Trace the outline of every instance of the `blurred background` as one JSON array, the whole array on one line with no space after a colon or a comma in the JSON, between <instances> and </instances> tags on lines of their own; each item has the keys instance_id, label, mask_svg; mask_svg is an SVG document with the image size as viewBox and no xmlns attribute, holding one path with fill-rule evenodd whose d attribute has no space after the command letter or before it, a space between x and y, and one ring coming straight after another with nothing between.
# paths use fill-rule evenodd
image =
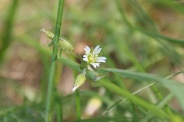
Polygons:
<instances>
[{"instance_id":1,"label":"blurred background","mask_svg":"<svg viewBox=\"0 0 184 122\"><path fill-rule=\"evenodd\" d=\"M99 66L102 68L114 68L149 73L164 77L178 71L183 70L184 44L184 15L184 0L161 0L157 1L153 0L79 0L65 0L61 31L61 35L68 39L78 54L83 55L85 46L95 47L97 45L101 46L103 55L107 57L107 62ZM24 1L26 0L0 0L0 90L0 120L6 122L18 121L35 122L39 122L44 120L45 100L47 92L48 74L49 70L52 47L47 47L51 40L42 32L39 32L41 28L54 32L58 4L57 0L52 1L38 0ZM90 79L80 88L81 96L82 114L83 118L90 118L103 116L102 114L108 107L121 98L95 83ZM63 104L63 117L65 121L76 119L75 108L75 99L72 89L75 75L79 73L65 62L58 61L57 64L55 85ZM113 75L109 78L113 83L118 84L117 80L118 78L131 93L143 87L146 84L127 79L123 79ZM122 114L127 116L129 109L126 105L122 103L106 114L106 116L117 116ZM176 99L173 99L169 104L174 111L181 113L181 108ZM144 92L138 96L153 103L156 103L155 97ZM74 62L81 63L74 55L67 53L63 53L63 57ZM173 78L182 84L184 81L184 76L181 74ZM160 85L157 86L164 95L168 93L167 89ZM100 100L98 96L103 96Z\"/></svg>"}]
</instances>

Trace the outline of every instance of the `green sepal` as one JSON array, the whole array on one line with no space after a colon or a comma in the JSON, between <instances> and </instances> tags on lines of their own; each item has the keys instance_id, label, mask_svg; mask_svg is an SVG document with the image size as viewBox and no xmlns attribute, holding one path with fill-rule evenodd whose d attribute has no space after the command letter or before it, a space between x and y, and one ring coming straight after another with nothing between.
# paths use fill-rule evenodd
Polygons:
<instances>
[{"instance_id":1,"label":"green sepal","mask_svg":"<svg viewBox=\"0 0 184 122\"><path fill-rule=\"evenodd\" d=\"M62 49L59 49L57 55L57 59L61 58L62 53Z\"/></svg>"},{"instance_id":2,"label":"green sepal","mask_svg":"<svg viewBox=\"0 0 184 122\"><path fill-rule=\"evenodd\" d=\"M89 64L86 62L82 61L82 63L80 65L80 69L82 69L86 68Z\"/></svg>"},{"instance_id":3,"label":"green sepal","mask_svg":"<svg viewBox=\"0 0 184 122\"><path fill-rule=\"evenodd\" d=\"M76 54L77 58L81 61L82 61L82 56L77 53Z\"/></svg>"},{"instance_id":4,"label":"green sepal","mask_svg":"<svg viewBox=\"0 0 184 122\"><path fill-rule=\"evenodd\" d=\"M84 84L84 83L86 80L85 74L83 73L81 74L79 74L76 78L72 91L74 91Z\"/></svg>"},{"instance_id":5,"label":"green sepal","mask_svg":"<svg viewBox=\"0 0 184 122\"><path fill-rule=\"evenodd\" d=\"M54 45L54 41L53 41L47 45L50 47Z\"/></svg>"},{"instance_id":6,"label":"green sepal","mask_svg":"<svg viewBox=\"0 0 184 122\"><path fill-rule=\"evenodd\" d=\"M73 50L73 47L68 41L64 40L60 40L58 44L59 47L65 51L69 53L72 52L73 52L74 48Z\"/></svg>"}]
</instances>

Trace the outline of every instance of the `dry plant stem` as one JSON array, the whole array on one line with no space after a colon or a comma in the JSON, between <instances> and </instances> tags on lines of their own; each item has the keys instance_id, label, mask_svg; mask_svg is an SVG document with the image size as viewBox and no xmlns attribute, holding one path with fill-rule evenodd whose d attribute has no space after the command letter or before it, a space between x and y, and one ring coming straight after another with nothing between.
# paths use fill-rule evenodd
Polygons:
<instances>
[{"instance_id":1,"label":"dry plant stem","mask_svg":"<svg viewBox=\"0 0 184 122\"><path fill-rule=\"evenodd\" d=\"M53 49L51 62L49 74L48 89L47 97L46 102L46 111L45 122L49 122L50 121L49 118L51 117L49 117L51 109L51 98L53 95L53 88L55 69L57 56L58 48L58 44L60 33L61 23L62 19L63 9L64 0L59 0L58 9L57 15L57 19L55 28L54 39L54 44Z\"/></svg>"}]
</instances>

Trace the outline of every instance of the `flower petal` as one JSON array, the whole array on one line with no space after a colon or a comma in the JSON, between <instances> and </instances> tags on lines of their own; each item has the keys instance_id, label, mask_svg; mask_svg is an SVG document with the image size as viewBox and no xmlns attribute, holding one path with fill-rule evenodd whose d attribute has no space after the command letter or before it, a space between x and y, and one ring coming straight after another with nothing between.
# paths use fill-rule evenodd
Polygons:
<instances>
[{"instance_id":1,"label":"flower petal","mask_svg":"<svg viewBox=\"0 0 184 122\"><path fill-rule=\"evenodd\" d=\"M99 44L98 47L97 45L93 51L93 54L98 55L97 53L99 49Z\"/></svg>"},{"instance_id":2,"label":"flower petal","mask_svg":"<svg viewBox=\"0 0 184 122\"><path fill-rule=\"evenodd\" d=\"M88 58L86 57L82 59L85 61L88 62Z\"/></svg>"},{"instance_id":3,"label":"flower petal","mask_svg":"<svg viewBox=\"0 0 184 122\"><path fill-rule=\"evenodd\" d=\"M87 55L83 55L83 57L89 57Z\"/></svg>"},{"instance_id":4,"label":"flower petal","mask_svg":"<svg viewBox=\"0 0 184 122\"><path fill-rule=\"evenodd\" d=\"M102 48L100 48L96 51L96 55L98 55L101 51Z\"/></svg>"},{"instance_id":5,"label":"flower petal","mask_svg":"<svg viewBox=\"0 0 184 122\"><path fill-rule=\"evenodd\" d=\"M95 69L98 65L99 67L99 63L91 63L91 66L92 64Z\"/></svg>"},{"instance_id":6,"label":"flower petal","mask_svg":"<svg viewBox=\"0 0 184 122\"><path fill-rule=\"evenodd\" d=\"M105 59L106 61L106 57L97 57L96 63L97 62L106 62Z\"/></svg>"},{"instance_id":7,"label":"flower petal","mask_svg":"<svg viewBox=\"0 0 184 122\"><path fill-rule=\"evenodd\" d=\"M94 49L94 51L98 50L99 46L98 44Z\"/></svg>"},{"instance_id":8,"label":"flower petal","mask_svg":"<svg viewBox=\"0 0 184 122\"><path fill-rule=\"evenodd\" d=\"M84 48L86 54L89 54L91 49L87 46Z\"/></svg>"}]
</instances>

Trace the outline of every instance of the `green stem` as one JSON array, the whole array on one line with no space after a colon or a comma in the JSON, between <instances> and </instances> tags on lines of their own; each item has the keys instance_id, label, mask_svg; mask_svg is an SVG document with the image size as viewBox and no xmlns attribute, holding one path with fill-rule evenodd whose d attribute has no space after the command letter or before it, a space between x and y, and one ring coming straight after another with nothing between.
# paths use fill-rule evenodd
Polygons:
<instances>
[{"instance_id":1,"label":"green stem","mask_svg":"<svg viewBox=\"0 0 184 122\"><path fill-rule=\"evenodd\" d=\"M54 38L54 44L53 49L51 62L49 74L48 89L47 97L46 102L46 111L45 122L49 122L49 117L50 119L49 115L51 110L51 96L53 96L52 93L53 95L52 91L53 93L53 88L55 69L57 56L58 48L58 44L60 33L61 24L63 11L64 0L59 0L58 8L57 17L56 25L55 29Z\"/></svg>"},{"instance_id":2,"label":"green stem","mask_svg":"<svg viewBox=\"0 0 184 122\"><path fill-rule=\"evenodd\" d=\"M75 94L76 98L75 96L76 100L76 104L77 112L77 119L80 120L81 120L81 105L80 98L80 94L78 90L76 90Z\"/></svg>"},{"instance_id":3,"label":"green stem","mask_svg":"<svg viewBox=\"0 0 184 122\"><path fill-rule=\"evenodd\" d=\"M62 111L62 104L60 96L58 91L56 87L55 88L55 94L54 96L55 98L54 97L55 101L54 105L55 103L54 107L55 105L56 114L57 118L56 116L57 122L63 122L63 118L62 120L63 116Z\"/></svg>"}]
</instances>

